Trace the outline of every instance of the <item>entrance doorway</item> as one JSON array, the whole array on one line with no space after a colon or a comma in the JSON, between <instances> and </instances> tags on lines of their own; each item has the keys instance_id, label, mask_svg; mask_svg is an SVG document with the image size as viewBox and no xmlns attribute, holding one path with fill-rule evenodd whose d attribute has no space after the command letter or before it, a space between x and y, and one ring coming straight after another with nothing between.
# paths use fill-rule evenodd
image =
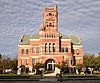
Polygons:
<instances>
[{"instance_id":1,"label":"entrance doorway","mask_svg":"<svg viewBox=\"0 0 100 83\"><path fill-rule=\"evenodd\" d=\"M54 71L55 69L55 61L52 59L50 59L46 61L46 70L49 71Z\"/></svg>"}]
</instances>

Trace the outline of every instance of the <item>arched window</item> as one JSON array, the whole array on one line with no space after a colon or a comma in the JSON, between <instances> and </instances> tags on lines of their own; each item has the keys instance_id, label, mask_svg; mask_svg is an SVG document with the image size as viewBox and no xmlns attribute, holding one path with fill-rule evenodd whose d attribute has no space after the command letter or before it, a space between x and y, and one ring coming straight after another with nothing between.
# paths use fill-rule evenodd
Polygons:
<instances>
[{"instance_id":1,"label":"arched window","mask_svg":"<svg viewBox=\"0 0 100 83\"><path fill-rule=\"evenodd\" d=\"M53 48L53 52L55 52L55 43L53 43L53 47L51 48Z\"/></svg>"},{"instance_id":2,"label":"arched window","mask_svg":"<svg viewBox=\"0 0 100 83\"><path fill-rule=\"evenodd\" d=\"M50 37L51 37L50 33L49 36Z\"/></svg>"},{"instance_id":3,"label":"arched window","mask_svg":"<svg viewBox=\"0 0 100 83\"><path fill-rule=\"evenodd\" d=\"M47 35L47 39L49 37L48 33Z\"/></svg>"},{"instance_id":4,"label":"arched window","mask_svg":"<svg viewBox=\"0 0 100 83\"><path fill-rule=\"evenodd\" d=\"M47 43L45 43L45 52L47 52Z\"/></svg>"},{"instance_id":5,"label":"arched window","mask_svg":"<svg viewBox=\"0 0 100 83\"><path fill-rule=\"evenodd\" d=\"M47 37L45 33L45 39Z\"/></svg>"},{"instance_id":6,"label":"arched window","mask_svg":"<svg viewBox=\"0 0 100 83\"><path fill-rule=\"evenodd\" d=\"M52 52L51 43L49 43L49 52Z\"/></svg>"},{"instance_id":7,"label":"arched window","mask_svg":"<svg viewBox=\"0 0 100 83\"><path fill-rule=\"evenodd\" d=\"M54 37L52 33L52 39Z\"/></svg>"},{"instance_id":8,"label":"arched window","mask_svg":"<svg viewBox=\"0 0 100 83\"><path fill-rule=\"evenodd\" d=\"M79 55L79 49L77 49L76 52L77 55Z\"/></svg>"}]
</instances>

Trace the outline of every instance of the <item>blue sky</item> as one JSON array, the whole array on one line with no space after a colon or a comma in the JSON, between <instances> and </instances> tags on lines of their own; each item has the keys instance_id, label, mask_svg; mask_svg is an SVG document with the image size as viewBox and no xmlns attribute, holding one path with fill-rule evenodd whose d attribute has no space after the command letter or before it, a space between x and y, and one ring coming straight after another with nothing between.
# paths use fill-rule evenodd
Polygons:
<instances>
[{"instance_id":1,"label":"blue sky","mask_svg":"<svg viewBox=\"0 0 100 83\"><path fill-rule=\"evenodd\" d=\"M65 34L66 35L78 35L81 37L84 47L84 53L96 53L100 52L100 0L0 0L0 53L1 53L10 57L16 57L18 52L18 44L20 37L24 34L35 34L39 32L39 28L41 24L42 22L43 24L43 12L44 6L54 6L55 4L58 5L59 11L59 30L60 32Z\"/></svg>"}]
</instances>

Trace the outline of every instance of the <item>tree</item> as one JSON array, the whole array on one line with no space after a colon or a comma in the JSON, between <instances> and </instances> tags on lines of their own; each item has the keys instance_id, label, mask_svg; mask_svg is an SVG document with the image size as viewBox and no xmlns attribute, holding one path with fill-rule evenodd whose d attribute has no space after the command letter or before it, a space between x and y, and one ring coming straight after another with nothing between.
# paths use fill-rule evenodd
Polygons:
<instances>
[{"instance_id":1,"label":"tree","mask_svg":"<svg viewBox=\"0 0 100 83\"><path fill-rule=\"evenodd\" d=\"M45 64L40 63L36 63L35 66L33 63L33 70L36 69L36 74L41 74L41 71L38 69L43 68L45 68Z\"/></svg>"},{"instance_id":2,"label":"tree","mask_svg":"<svg viewBox=\"0 0 100 83\"><path fill-rule=\"evenodd\" d=\"M99 70L100 66L100 55L95 58L96 62L96 64L95 67L96 65L95 69L98 70Z\"/></svg>"},{"instance_id":3,"label":"tree","mask_svg":"<svg viewBox=\"0 0 100 83\"><path fill-rule=\"evenodd\" d=\"M4 73L4 70L7 69L12 69L13 71L17 71L17 59L12 59L4 55L0 54L0 73Z\"/></svg>"},{"instance_id":4,"label":"tree","mask_svg":"<svg viewBox=\"0 0 100 83\"><path fill-rule=\"evenodd\" d=\"M83 57L83 65L87 67L93 67L94 68L96 64L95 58L94 54L90 55L92 54L85 54Z\"/></svg>"}]
</instances>

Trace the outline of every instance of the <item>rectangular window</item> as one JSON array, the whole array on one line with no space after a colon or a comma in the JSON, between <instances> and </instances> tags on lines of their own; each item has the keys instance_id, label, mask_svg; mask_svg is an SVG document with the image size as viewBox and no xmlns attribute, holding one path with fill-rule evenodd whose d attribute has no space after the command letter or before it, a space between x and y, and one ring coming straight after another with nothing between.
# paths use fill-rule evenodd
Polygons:
<instances>
[{"instance_id":1,"label":"rectangular window","mask_svg":"<svg viewBox=\"0 0 100 83\"><path fill-rule=\"evenodd\" d=\"M61 52L64 52L64 47L62 47L61 50Z\"/></svg>"},{"instance_id":2,"label":"rectangular window","mask_svg":"<svg viewBox=\"0 0 100 83\"><path fill-rule=\"evenodd\" d=\"M29 49L26 49L26 54L29 54Z\"/></svg>"},{"instance_id":3,"label":"rectangular window","mask_svg":"<svg viewBox=\"0 0 100 83\"><path fill-rule=\"evenodd\" d=\"M39 47L36 47L36 53L39 53Z\"/></svg>"},{"instance_id":4,"label":"rectangular window","mask_svg":"<svg viewBox=\"0 0 100 83\"><path fill-rule=\"evenodd\" d=\"M32 53L35 53L35 47L32 48Z\"/></svg>"},{"instance_id":5,"label":"rectangular window","mask_svg":"<svg viewBox=\"0 0 100 83\"><path fill-rule=\"evenodd\" d=\"M26 59L26 65L28 65L28 59Z\"/></svg>"},{"instance_id":6,"label":"rectangular window","mask_svg":"<svg viewBox=\"0 0 100 83\"><path fill-rule=\"evenodd\" d=\"M65 48L65 52L68 52L68 48L66 46Z\"/></svg>"},{"instance_id":7,"label":"rectangular window","mask_svg":"<svg viewBox=\"0 0 100 83\"><path fill-rule=\"evenodd\" d=\"M24 49L22 49L21 53L24 54Z\"/></svg>"},{"instance_id":8,"label":"rectangular window","mask_svg":"<svg viewBox=\"0 0 100 83\"><path fill-rule=\"evenodd\" d=\"M79 64L80 63L80 59L77 59L77 63Z\"/></svg>"},{"instance_id":9,"label":"rectangular window","mask_svg":"<svg viewBox=\"0 0 100 83\"><path fill-rule=\"evenodd\" d=\"M22 58L21 63L21 65L24 65L24 60Z\"/></svg>"},{"instance_id":10,"label":"rectangular window","mask_svg":"<svg viewBox=\"0 0 100 83\"><path fill-rule=\"evenodd\" d=\"M32 61L33 64L35 64L39 61L38 60L37 58L33 58Z\"/></svg>"},{"instance_id":11,"label":"rectangular window","mask_svg":"<svg viewBox=\"0 0 100 83\"><path fill-rule=\"evenodd\" d=\"M39 47L33 47L32 49L32 53L39 53Z\"/></svg>"},{"instance_id":12,"label":"rectangular window","mask_svg":"<svg viewBox=\"0 0 100 83\"><path fill-rule=\"evenodd\" d=\"M53 47L53 52L55 52L55 47Z\"/></svg>"}]
</instances>

